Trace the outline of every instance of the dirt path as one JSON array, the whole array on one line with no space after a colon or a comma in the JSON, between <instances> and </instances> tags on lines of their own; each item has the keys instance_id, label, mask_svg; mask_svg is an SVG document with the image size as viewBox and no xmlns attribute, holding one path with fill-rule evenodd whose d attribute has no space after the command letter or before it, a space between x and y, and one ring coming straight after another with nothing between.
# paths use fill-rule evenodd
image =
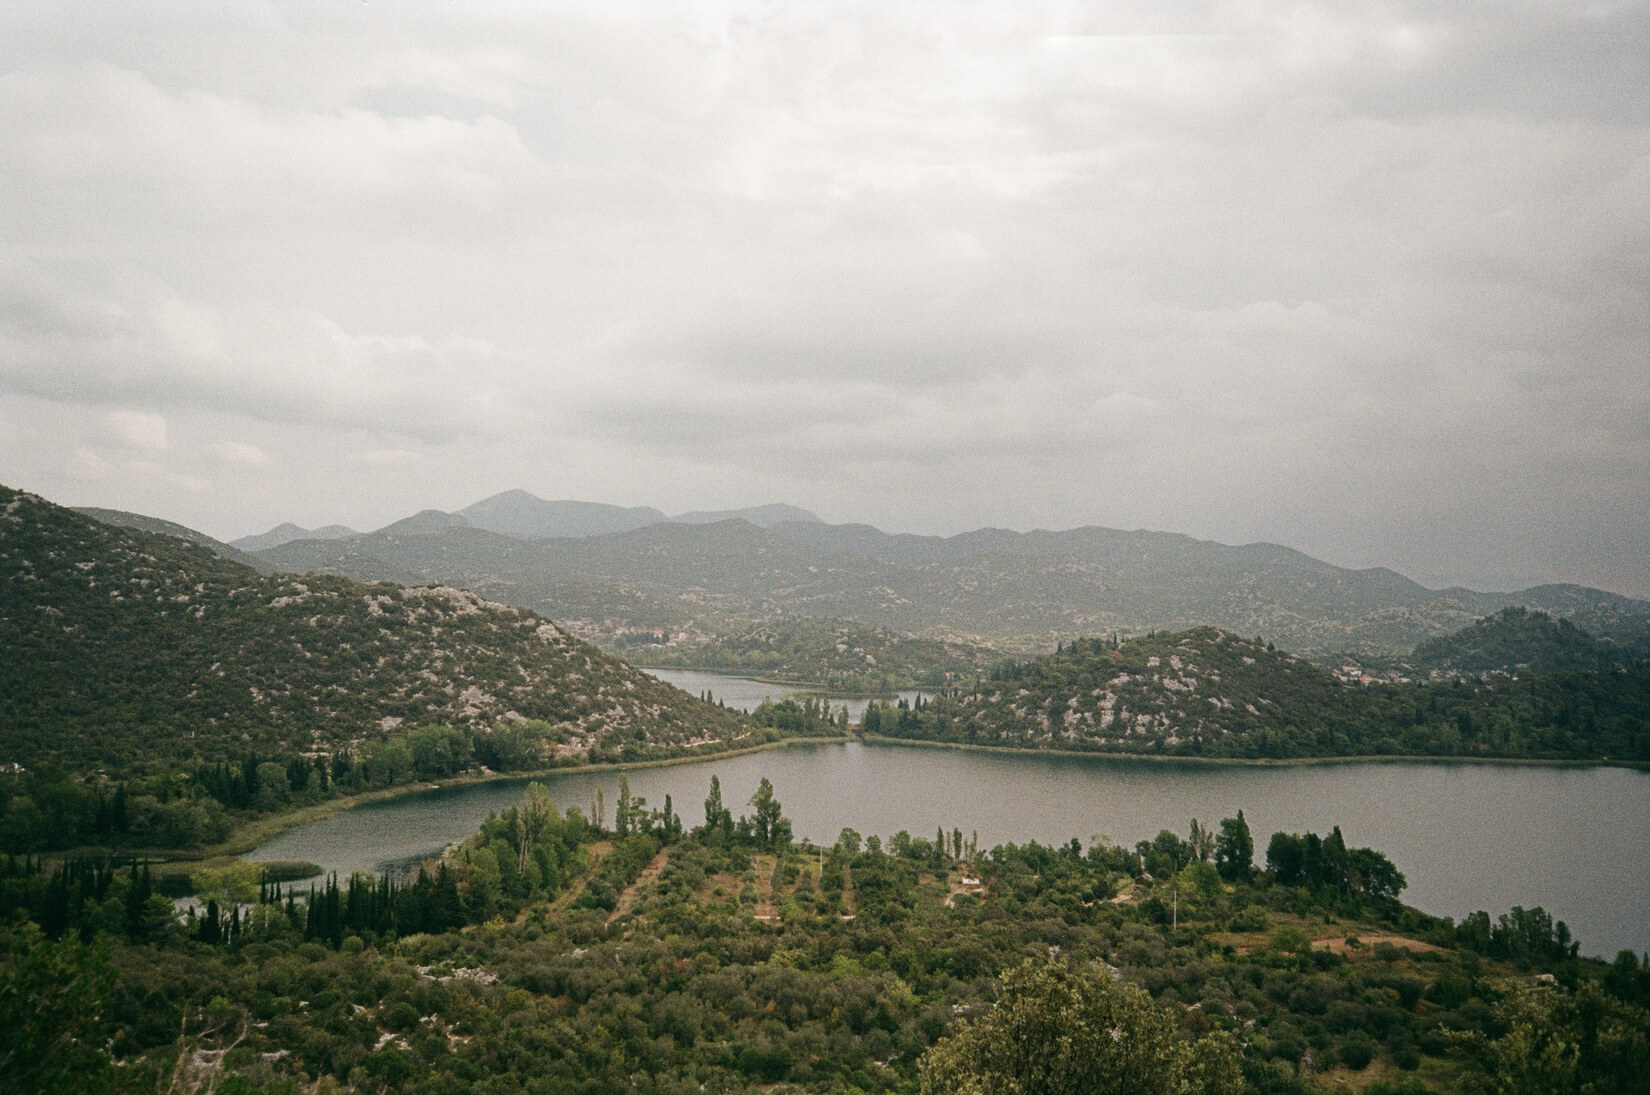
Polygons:
<instances>
[{"instance_id":1,"label":"dirt path","mask_svg":"<svg viewBox=\"0 0 1650 1095\"><path fill-rule=\"evenodd\" d=\"M635 882L621 893L615 908L609 917L607 923L611 924L620 917L628 914L633 906L644 884L650 885L659 877L668 861L668 850L661 850L647 865L638 876Z\"/></svg>"},{"instance_id":2,"label":"dirt path","mask_svg":"<svg viewBox=\"0 0 1650 1095\"><path fill-rule=\"evenodd\" d=\"M854 888L851 868L844 864L843 869L843 881L842 900L844 908L843 919L854 919L857 915L857 896Z\"/></svg>"},{"instance_id":3,"label":"dirt path","mask_svg":"<svg viewBox=\"0 0 1650 1095\"><path fill-rule=\"evenodd\" d=\"M1340 955L1363 953L1369 955L1377 944L1388 943L1400 949L1408 949L1416 953L1436 952L1442 949L1426 942L1386 933L1365 933L1352 932L1334 936L1314 937L1311 942L1313 949L1327 950ZM1354 947L1346 941L1349 936L1358 939L1361 946Z\"/></svg>"},{"instance_id":4,"label":"dirt path","mask_svg":"<svg viewBox=\"0 0 1650 1095\"><path fill-rule=\"evenodd\" d=\"M772 877L776 864L776 857L771 855L760 855L753 858L752 863L755 876L755 887L757 895L757 903L754 915L757 920L766 921L773 921L778 919L772 891Z\"/></svg>"},{"instance_id":5,"label":"dirt path","mask_svg":"<svg viewBox=\"0 0 1650 1095\"><path fill-rule=\"evenodd\" d=\"M612 847L610 842L602 841L589 846L589 861L588 868L578 881L576 886L570 887L555 899L549 907L549 913L553 915L561 913L582 893L588 880L595 872Z\"/></svg>"},{"instance_id":6,"label":"dirt path","mask_svg":"<svg viewBox=\"0 0 1650 1095\"><path fill-rule=\"evenodd\" d=\"M1320 926L1309 940L1311 950L1331 951L1337 955L1370 958L1376 945L1383 943L1391 944L1401 950L1407 949L1417 954L1437 951L1441 948L1423 941L1383 932L1363 932L1350 928L1334 935L1326 934ZM1271 934L1266 932L1227 932L1210 934L1208 938L1216 944L1232 946L1239 955L1247 954L1271 946ZM1349 936L1358 939L1360 945L1354 946L1346 942Z\"/></svg>"}]
</instances>

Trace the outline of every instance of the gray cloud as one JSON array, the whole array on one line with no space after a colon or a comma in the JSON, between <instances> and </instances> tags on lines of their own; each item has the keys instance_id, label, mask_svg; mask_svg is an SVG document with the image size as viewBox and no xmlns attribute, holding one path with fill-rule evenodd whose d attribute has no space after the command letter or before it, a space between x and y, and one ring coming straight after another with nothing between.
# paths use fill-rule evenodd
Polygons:
<instances>
[{"instance_id":1,"label":"gray cloud","mask_svg":"<svg viewBox=\"0 0 1650 1095\"><path fill-rule=\"evenodd\" d=\"M25 2L0 19L0 477L68 500L146 509L232 536L285 519L370 526L428 505L456 507L504 487L681 509L788 499L839 519L942 532L980 525L1144 524L1230 540L1272 538L1350 565L1391 564L1426 577L1566 577L1650 595L1650 489L1650 84L1642 79L1650 26L1645 4L1162 5L780 8L732 1L694 6L526 6L481 17L437 4L325 9L280 5L113 12L94 22Z\"/></svg>"}]
</instances>

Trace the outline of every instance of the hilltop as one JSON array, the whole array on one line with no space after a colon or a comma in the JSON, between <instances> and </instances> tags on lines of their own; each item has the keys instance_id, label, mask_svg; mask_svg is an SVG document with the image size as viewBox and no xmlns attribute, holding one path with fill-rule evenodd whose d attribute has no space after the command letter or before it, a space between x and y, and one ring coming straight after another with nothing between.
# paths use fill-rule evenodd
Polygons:
<instances>
[{"instance_id":1,"label":"hilltop","mask_svg":"<svg viewBox=\"0 0 1650 1095\"><path fill-rule=\"evenodd\" d=\"M756 730L744 717L701 702L585 644L537 614L445 585L409 587L331 576L293 577L263 575L177 537L104 523L11 488L0 487L0 679L0 762L117 774L164 771L250 754L329 752L384 738L399 727L440 722L484 735L494 726L534 720L545 745L564 757L665 755L688 747L722 747Z\"/></svg>"},{"instance_id":2,"label":"hilltop","mask_svg":"<svg viewBox=\"0 0 1650 1095\"><path fill-rule=\"evenodd\" d=\"M1643 637L1630 635L1628 642L1601 642L1571 622L1542 612L1512 606L1450 635L1428 640L1418 645L1408 661L1420 670L1471 674L1532 672L1554 673L1596 670L1645 656Z\"/></svg>"},{"instance_id":3,"label":"hilltop","mask_svg":"<svg viewBox=\"0 0 1650 1095\"><path fill-rule=\"evenodd\" d=\"M1650 760L1650 665L1643 663L1598 672L1374 685L1352 684L1266 642L1207 627L1125 641L1078 640L1053 655L1003 665L971 687L954 689L916 708L873 705L864 718L865 733L899 738L994 746L1181 756L1272 758L1390 755Z\"/></svg>"}]
</instances>

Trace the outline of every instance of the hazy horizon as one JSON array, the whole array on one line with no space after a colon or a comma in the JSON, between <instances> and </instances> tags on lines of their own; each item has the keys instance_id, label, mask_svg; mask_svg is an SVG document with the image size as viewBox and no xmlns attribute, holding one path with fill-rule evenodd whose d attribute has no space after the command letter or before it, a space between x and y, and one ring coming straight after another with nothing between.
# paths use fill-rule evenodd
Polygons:
<instances>
[{"instance_id":1,"label":"hazy horizon","mask_svg":"<svg viewBox=\"0 0 1650 1095\"><path fill-rule=\"evenodd\" d=\"M789 502L833 522L944 536L981 527L1159 529L1227 543L1276 542L1344 567L1389 567L1426 584L1501 589L1568 581L1650 599L1650 80L1650 7L1643 3L1242 7L878 4L818 11L718 0L692 5L503 5L484 14L440 4L182 3L84 13L22 0L0 17L0 480L59 502L145 512L230 540L290 522L374 529L428 507L451 511L503 490L679 512Z\"/></svg>"},{"instance_id":2,"label":"hazy horizon","mask_svg":"<svg viewBox=\"0 0 1650 1095\"><path fill-rule=\"evenodd\" d=\"M1407 572L1381 563L1370 564L1366 567L1352 567L1333 558L1315 556L1325 562L1354 569L1391 569L1427 588L1440 589L1459 587L1479 592L1516 592L1538 585L1551 584L1555 580L1538 576L1517 577L1485 575L1457 576ZM221 533L195 526L188 526L226 543L262 535L288 523L312 532L332 526L347 527L357 534L370 534L415 514L431 510L452 513L485 499L477 498L453 507L427 506L409 511L380 524L360 525L341 520L309 523L284 518L254 529L230 533ZM850 517L838 519L815 513L826 524L872 524L884 533L950 537L991 528L1005 528L1009 526L984 525L947 532L918 532L910 529L886 528ZM561 498L540 500L587 502L631 508L651 507L664 513L666 521L703 510L672 509L647 502L612 503L594 499ZM1039 531L1058 532L1096 526L1091 523L1086 525L1041 526L1009 529L1019 533ZM1193 537L1235 547L1278 542L1256 540L1244 541L1222 540L1217 537ZM1190 535L1178 529L1135 527L1119 531ZM48 499L60 504L92 508L121 509L125 508L84 501L66 502L59 499ZM779 499L722 508L728 510L750 509L770 504L788 504ZM141 514L188 525L174 517L156 512ZM1609 592L1645 600L1650 598L1624 591L1605 589ZM522 489L508 488L485 497ZM1282 547L1300 550L1296 545L1277 544Z\"/></svg>"}]
</instances>

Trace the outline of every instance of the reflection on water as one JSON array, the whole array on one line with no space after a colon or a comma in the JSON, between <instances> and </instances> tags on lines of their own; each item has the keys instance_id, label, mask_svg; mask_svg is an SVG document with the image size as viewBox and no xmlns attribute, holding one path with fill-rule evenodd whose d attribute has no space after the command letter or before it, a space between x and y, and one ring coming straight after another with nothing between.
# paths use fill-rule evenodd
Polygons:
<instances>
[{"instance_id":1,"label":"reflection on water","mask_svg":"<svg viewBox=\"0 0 1650 1095\"><path fill-rule=\"evenodd\" d=\"M1243 808L1262 860L1268 835L1277 830L1325 832L1338 823L1349 843L1385 850L1410 881L1404 900L1432 913L1459 917L1480 907L1499 914L1513 905L1542 906L1569 924L1586 953L1612 955L1621 948L1650 948L1650 773L1621 769L1404 762L1328 764L1292 767L1158 763L1099 758L1013 755L859 744L805 744L741 756L628 772L631 789L657 808L669 794L675 811L697 824L712 773L718 775L729 804L746 803L763 775L771 779L799 838L831 843L843 826L886 836L902 828L926 837L938 826L978 832L982 848L1005 841L1109 840L1131 844L1166 827L1184 835L1192 816L1209 825ZM487 813L518 803L525 783L511 781L414 795L360 807L282 835L257 850L252 858L310 860L342 873L413 863L472 833ZM559 805L588 807L599 785L610 805L616 797L618 773L574 771L543 780Z\"/></svg>"}]
</instances>

